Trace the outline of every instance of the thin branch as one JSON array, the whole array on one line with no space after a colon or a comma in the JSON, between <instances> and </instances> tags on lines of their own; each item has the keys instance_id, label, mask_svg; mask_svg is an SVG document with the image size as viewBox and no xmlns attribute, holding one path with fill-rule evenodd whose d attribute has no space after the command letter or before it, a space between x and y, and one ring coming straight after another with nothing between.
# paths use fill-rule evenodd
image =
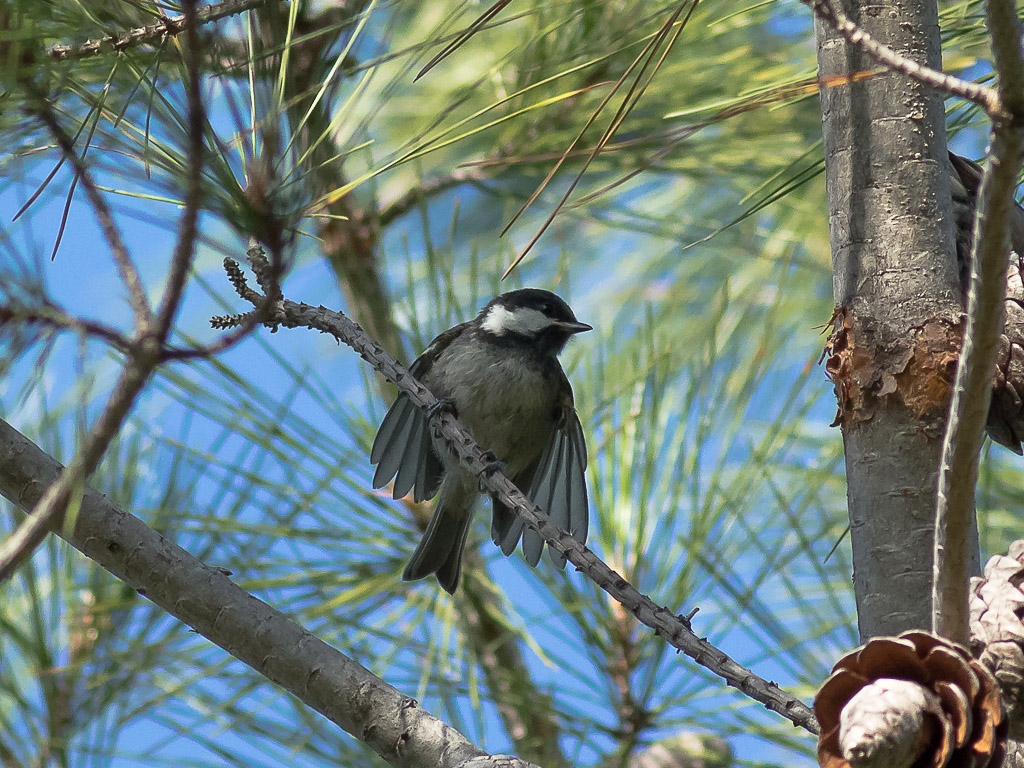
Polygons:
<instances>
[{"instance_id":1,"label":"thin branch","mask_svg":"<svg viewBox=\"0 0 1024 768\"><path fill-rule=\"evenodd\" d=\"M47 97L33 86L28 86L35 100L34 113L46 126L64 155L72 164L96 214L127 292L132 309L136 331L140 333L150 320L151 312L139 272L127 249L111 211L84 161L78 156L71 138L59 123Z\"/></svg>"},{"instance_id":2,"label":"thin branch","mask_svg":"<svg viewBox=\"0 0 1024 768\"><path fill-rule=\"evenodd\" d=\"M998 92L990 87L964 80L924 66L875 40L835 6L831 0L800 0L844 37L850 44L858 46L870 57L887 68L903 74L912 79L952 95L963 98L979 105L992 117L1003 114Z\"/></svg>"},{"instance_id":3,"label":"thin branch","mask_svg":"<svg viewBox=\"0 0 1024 768\"><path fill-rule=\"evenodd\" d=\"M1021 55L1021 21L1017 14L1015 5L1004 0L990 0L987 4L987 23L992 40L992 49L995 68L998 78L996 87L999 98L1003 106L1015 121L1020 121L1024 115L1024 62ZM1010 126L996 126L999 131Z\"/></svg>"},{"instance_id":4,"label":"thin branch","mask_svg":"<svg viewBox=\"0 0 1024 768\"><path fill-rule=\"evenodd\" d=\"M115 329L98 322L72 316L50 303L41 308L32 308L14 303L4 305L0 305L0 327L15 323L39 326L56 331L71 331L82 335L96 338L106 342L123 353L130 352L131 341Z\"/></svg>"},{"instance_id":5,"label":"thin branch","mask_svg":"<svg viewBox=\"0 0 1024 768\"><path fill-rule=\"evenodd\" d=\"M362 741L394 766L430 765L439 768L488 768L528 768L531 764L506 756L491 756L409 698L256 597L234 584L222 570L207 566L92 489L84 487L77 521L73 531L53 531L159 606ZM25 510L41 504L42 489L53 486L62 469L59 464L4 421L0 420L0 493Z\"/></svg>"},{"instance_id":6,"label":"thin branch","mask_svg":"<svg viewBox=\"0 0 1024 768\"><path fill-rule=\"evenodd\" d=\"M46 52L52 59L60 61L79 59L98 55L107 51L118 52L147 43L160 44L167 36L176 36L187 28L186 14L172 17L163 17L158 22L76 45L57 44L50 47ZM253 9L265 4L269 0L225 0L205 7L196 13L194 27Z\"/></svg>"},{"instance_id":7,"label":"thin branch","mask_svg":"<svg viewBox=\"0 0 1024 768\"><path fill-rule=\"evenodd\" d=\"M232 332L222 337L215 343L190 349L167 347L162 352L161 359L165 361L182 361L209 357L222 352L235 345L247 336L260 324L267 324L273 326L271 312L273 305L248 286L245 276L236 262L230 259L224 259L224 267L237 294L245 300L257 306L256 310L239 315L211 318L211 325L216 329L234 328ZM247 252L251 261L262 257L262 249L258 242L253 239Z\"/></svg>"},{"instance_id":8,"label":"thin branch","mask_svg":"<svg viewBox=\"0 0 1024 768\"><path fill-rule=\"evenodd\" d=\"M990 402L1004 308L1010 232L1016 205L1014 191L1024 156L1024 131L1019 120L1024 116L1024 67L1020 57L1021 29L1013 5L1003 0L988 0L987 24L992 38L997 75L997 99L1016 119L994 120L988 166L982 176L975 219L966 327L943 445L936 505L932 585L932 630L961 644L968 641L968 614L969 546L974 516L974 501L979 459Z\"/></svg>"},{"instance_id":9,"label":"thin branch","mask_svg":"<svg viewBox=\"0 0 1024 768\"><path fill-rule=\"evenodd\" d=\"M71 139L59 124L46 98L29 84L37 103L34 111L54 137L64 154L74 166L99 220L128 293L134 316L138 338L129 345L128 357L106 406L71 463L45 492L29 516L0 547L0 583L7 579L32 553L44 539L50 529L59 525L87 478L96 469L110 442L116 435L158 361L159 348L152 345L146 337L150 328L151 314L138 271L125 246L105 200L93 181L86 165L75 152Z\"/></svg>"},{"instance_id":10,"label":"thin branch","mask_svg":"<svg viewBox=\"0 0 1024 768\"><path fill-rule=\"evenodd\" d=\"M258 326L267 322L267 318L259 311L253 311L231 321L229 327L235 328L232 332L222 337L216 342L191 348L168 346L161 351L160 362L181 361L186 361L198 359L207 359L223 352L236 345L243 340Z\"/></svg>"},{"instance_id":11,"label":"thin branch","mask_svg":"<svg viewBox=\"0 0 1024 768\"><path fill-rule=\"evenodd\" d=\"M114 328L95 321L69 315L63 310L49 303L40 309L10 303L0 306L0 330L6 325L20 324L40 327L55 331L68 331L97 339L106 343L126 355L131 354L133 342ZM235 329L231 333L221 337L214 343L190 348L166 346L161 350L160 361L183 361L209 358L221 353L234 346L250 334L255 327L268 321L269 315L259 310L244 314L243 319L233 319L227 326Z\"/></svg>"},{"instance_id":12,"label":"thin branch","mask_svg":"<svg viewBox=\"0 0 1024 768\"><path fill-rule=\"evenodd\" d=\"M180 306L185 285L195 252L199 211L202 199L202 177L204 150L204 111L200 93L199 46L196 17L196 0L186 0L183 6L186 32L182 55L186 71L186 122L188 134L186 149L184 208L178 229L178 236L167 280L167 286L156 317L150 331L157 344L163 347Z\"/></svg>"},{"instance_id":13,"label":"thin branch","mask_svg":"<svg viewBox=\"0 0 1024 768\"><path fill-rule=\"evenodd\" d=\"M724 653L692 632L688 619L654 603L569 534L553 525L544 513L534 504L502 473L496 470L471 435L452 414L443 411L434 418L433 425L447 441L466 469L479 477L483 488L494 494L538 531L549 544L647 626L673 646L751 698L810 732L817 733L818 725L810 709L800 700L740 665ZM364 331L359 325L341 313L282 299L275 317L282 326L292 328L304 327L330 334L351 347L367 362L421 409L431 410L438 402L434 395ZM263 268L264 260L256 259L253 264L255 271Z\"/></svg>"}]
</instances>

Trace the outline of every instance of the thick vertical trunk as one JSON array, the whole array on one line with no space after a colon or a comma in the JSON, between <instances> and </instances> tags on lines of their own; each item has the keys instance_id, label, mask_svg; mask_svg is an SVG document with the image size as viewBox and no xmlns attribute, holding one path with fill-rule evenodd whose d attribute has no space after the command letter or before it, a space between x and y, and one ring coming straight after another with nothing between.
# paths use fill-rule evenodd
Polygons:
<instances>
[{"instance_id":1,"label":"thick vertical trunk","mask_svg":"<svg viewBox=\"0 0 1024 768\"><path fill-rule=\"evenodd\" d=\"M828 367L835 382L845 447L856 597L862 638L930 626L930 579L933 514L941 443L962 329L946 155L943 96L898 74L885 74L857 83L822 90L823 124L837 320ZM927 66L941 68L936 0L901 0L881 2L855 0L843 4L845 12L874 38ZM875 69L879 67L818 20L816 28L820 74L825 77Z\"/></svg>"}]
</instances>

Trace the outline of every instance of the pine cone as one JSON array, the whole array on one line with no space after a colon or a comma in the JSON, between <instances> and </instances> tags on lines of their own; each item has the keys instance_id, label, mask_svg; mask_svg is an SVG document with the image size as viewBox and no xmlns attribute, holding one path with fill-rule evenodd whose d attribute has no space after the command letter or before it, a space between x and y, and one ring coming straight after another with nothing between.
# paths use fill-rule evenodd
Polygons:
<instances>
[{"instance_id":1,"label":"pine cone","mask_svg":"<svg viewBox=\"0 0 1024 768\"><path fill-rule=\"evenodd\" d=\"M987 421L987 431L992 440L1019 454L1024 454L1021 443L1024 438L1024 285L1022 278L1024 267L1024 209L1017 205L1010 233L1011 249L1007 277L1004 326L999 342L999 349L991 403ZM963 296L966 301L970 267L970 255L973 242L973 219L982 170L977 164L950 152L952 199L956 235L957 257Z\"/></svg>"},{"instance_id":2,"label":"pine cone","mask_svg":"<svg viewBox=\"0 0 1024 768\"><path fill-rule=\"evenodd\" d=\"M1024 708L1020 702L1024 685L1024 589L1024 540L1019 540L1010 545L1009 556L993 556L985 566L984 577L971 579L970 619L971 649L974 655L996 678L1008 711L1011 737L1019 740L1024 738Z\"/></svg>"},{"instance_id":3,"label":"pine cone","mask_svg":"<svg viewBox=\"0 0 1024 768\"><path fill-rule=\"evenodd\" d=\"M821 729L818 746L818 762L825 768L863 768L880 765L889 768L998 768L1004 754L1007 727L995 678L961 647L925 632L907 632L896 638L876 638L841 659L815 698L814 707Z\"/></svg>"}]
</instances>

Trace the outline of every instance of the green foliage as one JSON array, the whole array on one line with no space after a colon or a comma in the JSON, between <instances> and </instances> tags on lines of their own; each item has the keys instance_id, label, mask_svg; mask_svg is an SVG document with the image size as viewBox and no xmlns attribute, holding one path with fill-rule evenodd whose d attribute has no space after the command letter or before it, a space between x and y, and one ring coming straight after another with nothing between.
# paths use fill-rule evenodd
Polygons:
<instances>
[{"instance_id":1,"label":"green foliage","mask_svg":"<svg viewBox=\"0 0 1024 768\"><path fill-rule=\"evenodd\" d=\"M483 8L475 3L278 3L203 27L206 164L202 240L175 340L184 345L213 341L209 315L241 310L219 268L222 257L241 258L250 235L281 239L288 268L286 297L338 307L341 280L331 227L360 219L387 307L412 352L501 290L526 283L557 289L598 332L574 342L565 357L589 440L593 548L641 590L681 614L700 607L693 626L744 664L808 699L838 654L856 643L847 546L825 559L846 526L842 455L830 387L817 363L832 305L829 259L810 21L797 2L699 5L652 79L531 254L504 284L497 279L550 213L627 97L615 84L677 6L591 1L515 3L415 84L413 75ZM367 451L385 407L374 380L352 353L308 332L260 332L216 359L162 366L93 484L391 683L492 751L517 749L497 712L506 692L489 688L488 659L453 602L432 584L399 581L424 511L371 490ZM12 765L135 764L186 759L204 765L380 765L367 749L62 546L52 541L16 579L0 587L0 740ZM536 708L553 722L566 763L627 765L646 746L691 730L725 737L746 765L811 764L811 741L666 646L579 575L503 557L488 543L481 519L472 545L484 564L466 577L500 609L492 619L523 657ZM151 291L163 276L183 188L185 130L180 38L71 62L48 62L46 45L81 41L156 20L153 2L79 3L16 3L0 29L36 58L34 75L114 203ZM33 114L36 96L14 64L5 69L1 210L15 212L39 186L42 196L2 239L4 277L23 267L2 295L34 306L44 295L70 312L128 328L114 271L64 165L47 187L43 181L60 159ZM0 340L10 364L0 402L5 417L65 460L106 394L113 360L102 344L38 327ZM1002 548L1018 501L1012 466L999 456L985 473L986 547ZM948 5L950 59L966 63L980 53L979 3ZM610 94L610 100L552 181L503 240L497 236ZM65 200L71 204L68 234L52 264L45 259L57 241ZM141 723L159 735L141 745L131 736Z\"/></svg>"}]
</instances>

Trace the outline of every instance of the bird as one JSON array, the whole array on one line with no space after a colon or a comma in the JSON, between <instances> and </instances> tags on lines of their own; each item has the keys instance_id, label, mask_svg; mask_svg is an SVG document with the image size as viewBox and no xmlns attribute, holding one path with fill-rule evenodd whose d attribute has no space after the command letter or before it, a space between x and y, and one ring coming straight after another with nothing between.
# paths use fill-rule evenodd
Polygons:
<instances>
[{"instance_id":1,"label":"bird","mask_svg":"<svg viewBox=\"0 0 1024 768\"><path fill-rule=\"evenodd\" d=\"M991 402L986 425L988 434L993 441L1020 455L1024 452L1024 323L1024 209L1017 203L1011 213L1010 232L1010 245L1003 327L1000 336ZM983 168L974 162L949 150L949 159L956 251L962 300L965 304L969 281L975 212Z\"/></svg>"},{"instance_id":2,"label":"bird","mask_svg":"<svg viewBox=\"0 0 1024 768\"><path fill-rule=\"evenodd\" d=\"M439 334L408 370L438 398L438 410L451 410L506 475L560 528L584 544L588 533L588 506L585 473L587 462L585 437L569 381L557 358L571 337L593 327L578 321L568 303L550 291L527 287L498 295L486 304L477 317ZM376 468L372 483L377 490L393 480L393 497L399 499L411 492L416 503L440 494L425 533L403 572L403 581L414 581L434 574L443 589L453 595L459 585L462 556L475 505L481 493L479 476L462 466L446 441L430 427L432 414L418 408L401 393L384 417L371 448L370 461ZM502 502L492 494L491 540L507 555L513 554L522 536L524 557L535 568L543 548L543 538ZM550 556L557 566L564 567L564 555L550 549Z\"/></svg>"}]
</instances>

